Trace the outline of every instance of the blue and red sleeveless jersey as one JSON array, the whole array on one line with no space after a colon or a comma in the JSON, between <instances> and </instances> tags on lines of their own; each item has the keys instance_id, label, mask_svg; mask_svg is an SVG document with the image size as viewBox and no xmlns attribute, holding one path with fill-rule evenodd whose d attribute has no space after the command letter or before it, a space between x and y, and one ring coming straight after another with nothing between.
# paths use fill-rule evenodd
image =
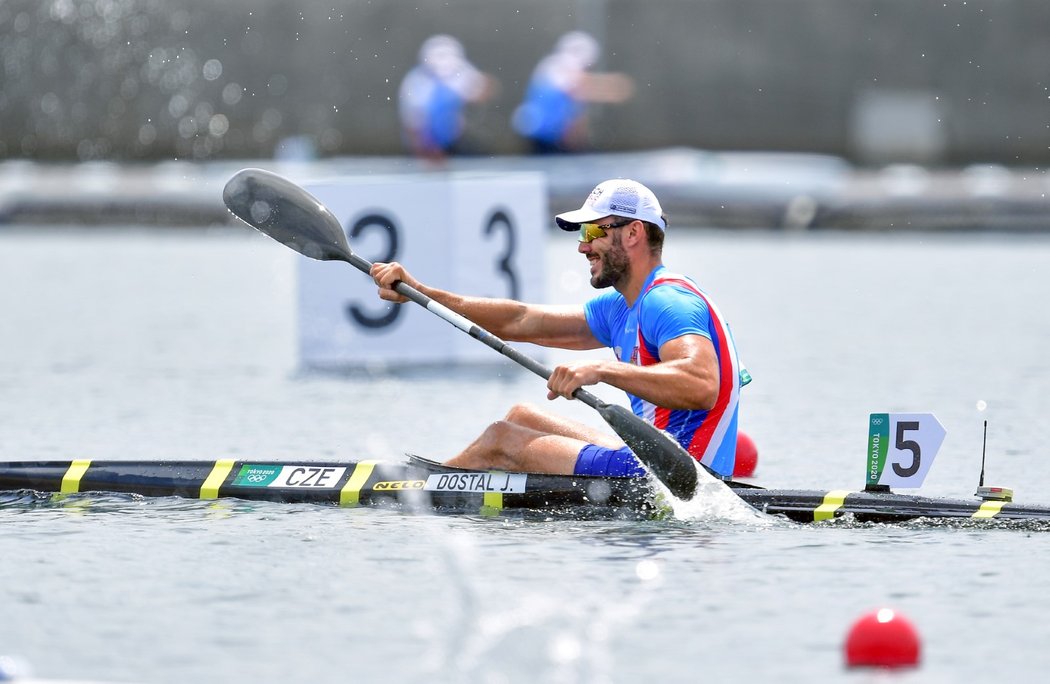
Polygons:
<instances>
[{"instance_id":1,"label":"blue and red sleeveless jersey","mask_svg":"<svg viewBox=\"0 0 1050 684\"><path fill-rule=\"evenodd\" d=\"M586 318L593 334L604 345L611 347L621 361L647 366L659 362L659 348L668 341L687 334L701 335L711 340L715 348L719 369L719 391L715 406L711 410L666 409L628 393L634 413L670 434L698 460L721 475L732 476L735 460L741 368L729 326L711 299L690 278L669 272L664 266L659 266L650 274L634 306L628 307L622 295L614 290L604 292L585 304Z\"/></svg>"}]
</instances>

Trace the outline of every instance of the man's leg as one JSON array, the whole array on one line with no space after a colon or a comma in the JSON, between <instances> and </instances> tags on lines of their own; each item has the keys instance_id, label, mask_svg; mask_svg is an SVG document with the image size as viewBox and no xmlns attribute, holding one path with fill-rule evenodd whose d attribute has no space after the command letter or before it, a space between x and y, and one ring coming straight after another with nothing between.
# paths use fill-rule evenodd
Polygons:
<instances>
[{"instance_id":1,"label":"man's leg","mask_svg":"<svg viewBox=\"0 0 1050 684\"><path fill-rule=\"evenodd\" d=\"M447 465L475 469L497 468L510 471L570 474L574 472L577 457L581 449L588 444L598 444L615 448L624 445L616 439L581 423L553 416L528 405L515 405L504 419L490 424L482 434L460 454L447 461Z\"/></svg>"},{"instance_id":2,"label":"man's leg","mask_svg":"<svg viewBox=\"0 0 1050 684\"><path fill-rule=\"evenodd\" d=\"M548 434L569 437L588 443L613 448L618 448L624 446L623 442L616 436L577 421L557 416L538 408L531 404L519 404L512 407L508 412L504 420Z\"/></svg>"}]
</instances>

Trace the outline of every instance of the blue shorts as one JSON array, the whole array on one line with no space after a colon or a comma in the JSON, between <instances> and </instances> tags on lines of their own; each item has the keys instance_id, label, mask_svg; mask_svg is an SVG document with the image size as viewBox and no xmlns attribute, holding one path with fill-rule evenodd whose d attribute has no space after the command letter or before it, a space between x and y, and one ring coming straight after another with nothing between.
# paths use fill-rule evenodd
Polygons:
<instances>
[{"instance_id":1,"label":"blue shorts","mask_svg":"<svg viewBox=\"0 0 1050 684\"><path fill-rule=\"evenodd\" d=\"M619 449L615 449L589 444L580 450L574 469L574 475L591 475L613 477L643 477L647 472L631 450L626 446Z\"/></svg>"}]
</instances>

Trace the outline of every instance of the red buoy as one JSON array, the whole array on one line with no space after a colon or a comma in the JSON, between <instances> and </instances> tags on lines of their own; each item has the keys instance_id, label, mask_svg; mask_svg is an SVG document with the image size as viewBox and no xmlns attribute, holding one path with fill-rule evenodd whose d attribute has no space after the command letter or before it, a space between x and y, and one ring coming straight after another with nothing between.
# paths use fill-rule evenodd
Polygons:
<instances>
[{"instance_id":1,"label":"red buoy","mask_svg":"<svg viewBox=\"0 0 1050 684\"><path fill-rule=\"evenodd\" d=\"M742 431L738 431L737 435L736 458L733 473L734 477L751 477L756 469L758 458L757 449L752 439Z\"/></svg>"},{"instance_id":2,"label":"red buoy","mask_svg":"<svg viewBox=\"0 0 1050 684\"><path fill-rule=\"evenodd\" d=\"M890 608L882 608L862 616L856 621L849 632L845 645L845 658L848 667L875 667L890 668L913 667L918 665L920 654L920 642L916 628L903 616Z\"/></svg>"}]
</instances>

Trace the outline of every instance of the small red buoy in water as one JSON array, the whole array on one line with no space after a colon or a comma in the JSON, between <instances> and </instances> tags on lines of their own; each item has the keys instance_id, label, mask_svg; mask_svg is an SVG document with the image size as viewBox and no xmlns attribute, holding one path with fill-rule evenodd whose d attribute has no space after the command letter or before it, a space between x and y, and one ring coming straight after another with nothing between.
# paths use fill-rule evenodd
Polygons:
<instances>
[{"instance_id":1,"label":"small red buoy in water","mask_svg":"<svg viewBox=\"0 0 1050 684\"><path fill-rule=\"evenodd\" d=\"M883 608L867 614L858 619L851 628L845 644L845 658L848 667L877 667L888 668L913 667L919 664L920 644L917 632L911 623L903 616L890 608Z\"/></svg>"},{"instance_id":2,"label":"small red buoy in water","mask_svg":"<svg viewBox=\"0 0 1050 684\"><path fill-rule=\"evenodd\" d=\"M737 435L736 456L733 475L736 477L751 477L756 469L758 457L757 449L752 439L742 431L738 431Z\"/></svg>"}]
</instances>

